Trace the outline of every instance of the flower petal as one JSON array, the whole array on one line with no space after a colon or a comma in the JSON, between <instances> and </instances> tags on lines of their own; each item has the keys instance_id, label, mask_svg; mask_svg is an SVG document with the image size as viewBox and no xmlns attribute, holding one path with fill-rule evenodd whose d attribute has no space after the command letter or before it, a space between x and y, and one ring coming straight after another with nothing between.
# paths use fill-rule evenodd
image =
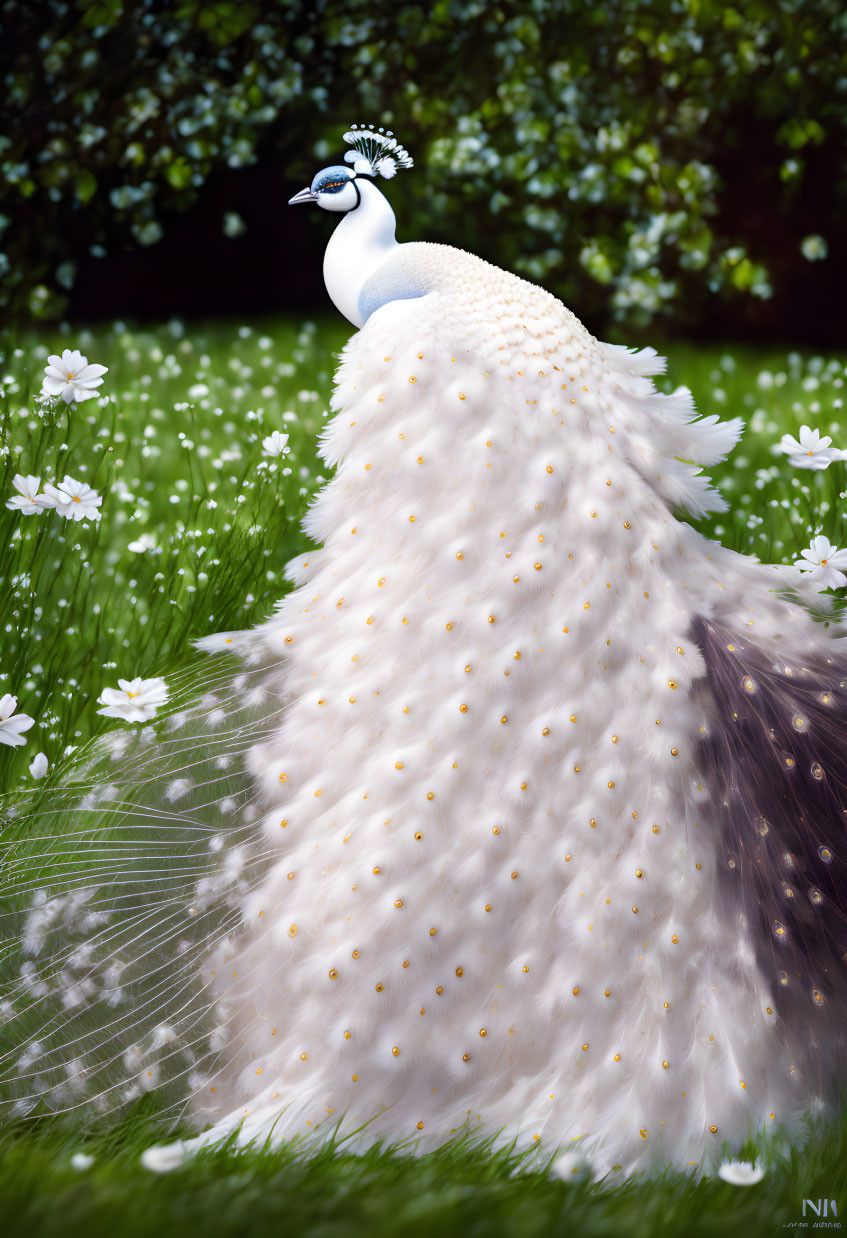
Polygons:
<instances>
[{"instance_id":1,"label":"flower petal","mask_svg":"<svg viewBox=\"0 0 847 1238\"><path fill-rule=\"evenodd\" d=\"M75 379L78 382L87 382L98 377L103 375L108 372L108 368L99 364L89 364L82 369L76 374Z\"/></svg>"},{"instance_id":2,"label":"flower petal","mask_svg":"<svg viewBox=\"0 0 847 1238\"><path fill-rule=\"evenodd\" d=\"M4 694L0 700L0 722L2 722L14 713L17 707L17 697L10 694Z\"/></svg>"},{"instance_id":3,"label":"flower petal","mask_svg":"<svg viewBox=\"0 0 847 1238\"><path fill-rule=\"evenodd\" d=\"M141 1163L148 1170L158 1173L166 1173L182 1165L189 1156L182 1140L172 1144L152 1146L144 1151L141 1156Z\"/></svg>"},{"instance_id":4,"label":"flower petal","mask_svg":"<svg viewBox=\"0 0 847 1238\"><path fill-rule=\"evenodd\" d=\"M718 1174L724 1181L737 1186L749 1186L758 1183L764 1176L765 1171L758 1162L754 1164L740 1161L732 1161L723 1163L718 1170Z\"/></svg>"},{"instance_id":5,"label":"flower petal","mask_svg":"<svg viewBox=\"0 0 847 1238\"><path fill-rule=\"evenodd\" d=\"M49 767L47 758L45 753L38 752L29 766L29 772L34 779L39 780L46 776Z\"/></svg>"}]
</instances>

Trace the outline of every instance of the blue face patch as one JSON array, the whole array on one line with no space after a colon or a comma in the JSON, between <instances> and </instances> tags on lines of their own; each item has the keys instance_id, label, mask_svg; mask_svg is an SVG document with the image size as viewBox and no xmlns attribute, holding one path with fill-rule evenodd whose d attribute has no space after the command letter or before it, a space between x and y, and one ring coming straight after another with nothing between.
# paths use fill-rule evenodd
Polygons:
<instances>
[{"instance_id":1,"label":"blue face patch","mask_svg":"<svg viewBox=\"0 0 847 1238\"><path fill-rule=\"evenodd\" d=\"M351 170L343 165L335 165L321 170L314 178L311 185L311 193L339 193L353 177Z\"/></svg>"}]
</instances>

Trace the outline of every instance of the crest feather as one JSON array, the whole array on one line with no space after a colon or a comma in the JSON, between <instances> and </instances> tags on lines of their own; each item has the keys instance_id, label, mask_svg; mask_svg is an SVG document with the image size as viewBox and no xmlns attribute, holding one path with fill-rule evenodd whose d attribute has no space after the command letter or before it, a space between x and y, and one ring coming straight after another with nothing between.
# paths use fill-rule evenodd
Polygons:
<instances>
[{"instance_id":1,"label":"crest feather","mask_svg":"<svg viewBox=\"0 0 847 1238\"><path fill-rule=\"evenodd\" d=\"M396 175L397 171L413 167L413 160L406 149L399 144L393 133L382 128L377 129L370 125L366 126L353 125L343 136L345 141L354 148L345 154L345 161L352 163L357 174L380 176L388 179Z\"/></svg>"}]
</instances>

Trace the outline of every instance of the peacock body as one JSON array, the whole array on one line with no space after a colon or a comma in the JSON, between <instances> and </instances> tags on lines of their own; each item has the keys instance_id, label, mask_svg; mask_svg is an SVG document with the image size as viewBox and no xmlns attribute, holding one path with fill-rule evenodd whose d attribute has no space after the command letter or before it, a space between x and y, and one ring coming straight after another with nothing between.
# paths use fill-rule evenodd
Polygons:
<instances>
[{"instance_id":1,"label":"peacock body","mask_svg":"<svg viewBox=\"0 0 847 1238\"><path fill-rule=\"evenodd\" d=\"M194 754L188 776L176 779L166 740L141 744L141 757L110 751L113 785L123 767L138 784L167 789L140 827L161 840L169 858L156 878L117 879L139 856L107 862L108 844L91 844L98 874L23 899L26 984L15 978L6 1006L57 1011L9 1072L53 1106L111 1107L167 1080L206 1143L238 1128L241 1142L334 1132L359 1147L384 1139L425 1151L468 1129L552 1152L579 1138L597 1170L706 1165L756 1132L795 1131L808 1108L835 1097L844 1068L843 808L847 775L847 664L840 627L815 622L797 600L802 574L731 553L675 517L674 508L697 516L722 504L701 471L731 450L741 424L697 417L688 391L659 395L650 379L664 364L655 354L600 344L554 296L459 249L424 243L395 245L376 185L361 181L358 208L342 219L349 238L327 281L360 329L344 349L320 456L335 471L305 520L317 547L288 565L295 586L265 625L228 639L245 664L240 677L176 718L172 751ZM106 812L130 812L121 791L94 795L79 830L93 840ZM222 759L247 788L222 827L216 772ZM83 948L84 997L62 1013L69 958ZM353 248L354 224L376 236L368 262ZM225 691L255 711L233 721ZM132 982L108 975L117 960Z\"/></svg>"}]
</instances>

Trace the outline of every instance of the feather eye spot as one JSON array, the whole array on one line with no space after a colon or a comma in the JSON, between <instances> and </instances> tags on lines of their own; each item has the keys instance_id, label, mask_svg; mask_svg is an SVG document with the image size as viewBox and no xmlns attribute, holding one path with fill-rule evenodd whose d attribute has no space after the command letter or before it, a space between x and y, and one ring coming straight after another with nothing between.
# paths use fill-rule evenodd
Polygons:
<instances>
[{"instance_id":1,"label":"feather eye spot","mask_svg":"<svg viewBox=\"0 0 847 1238\"><path fill-rule=\"evenodd\" d=\"M793 716L792 722L794 729L802 733L808 731L808 720L803 714L798 713Z\"/></svg>"},{"instance_id":2,"label":"feather eye spot","mask_svg":"<svg viewBox=\"0 0 847 1238\"><path fill-rule=\"evenodd\" d=\"M787 932L785 926L779 921L775 920L773 923L773 930L774 934L778 939L783 940L787 938Z\"/></svg>"},{"instance_id":3,"label":"feather eye spot","mask_svg":"<svg viewBox=\"0 0 847 1238\"><path fill-rule=\"evenodd\" d=\"M753 678L747 675L743 681L744 690L749 694L753 694L758 690L758 686Z\"/></svg>"},{"instance_id":4,"label":"feather eye spot","mask_svg":"<svg viewBox=\"0 0 847 1238\"><path fill-rule=\"evenodd\" d=\"M808 895L810 900L814 905L818 906L823 903L823 896L820 890L815 887L811 887Z\"/></svg>"},{"instance_id":5,"label":"feather eye spot","mask_svg":"<svg viewBox=\"0 0 847 1238\"><path fill-rule=\"evenodd\" d=\"M811 765L811 771L812 777L817 781L823 781L824 773L822 766L816 762Z\"/></svg>"},{"instance_id":6,"label":"feather eye spot","mask_svg":"<svg viewBox=\"0 0 847 1238\"><path fill-rule=\"evenodd\" d=\"M832 860L832 853L830 849L825 846L821 846L818 850L819 858L825 863L830 863Z\"/></svg>"}]
</instances>

